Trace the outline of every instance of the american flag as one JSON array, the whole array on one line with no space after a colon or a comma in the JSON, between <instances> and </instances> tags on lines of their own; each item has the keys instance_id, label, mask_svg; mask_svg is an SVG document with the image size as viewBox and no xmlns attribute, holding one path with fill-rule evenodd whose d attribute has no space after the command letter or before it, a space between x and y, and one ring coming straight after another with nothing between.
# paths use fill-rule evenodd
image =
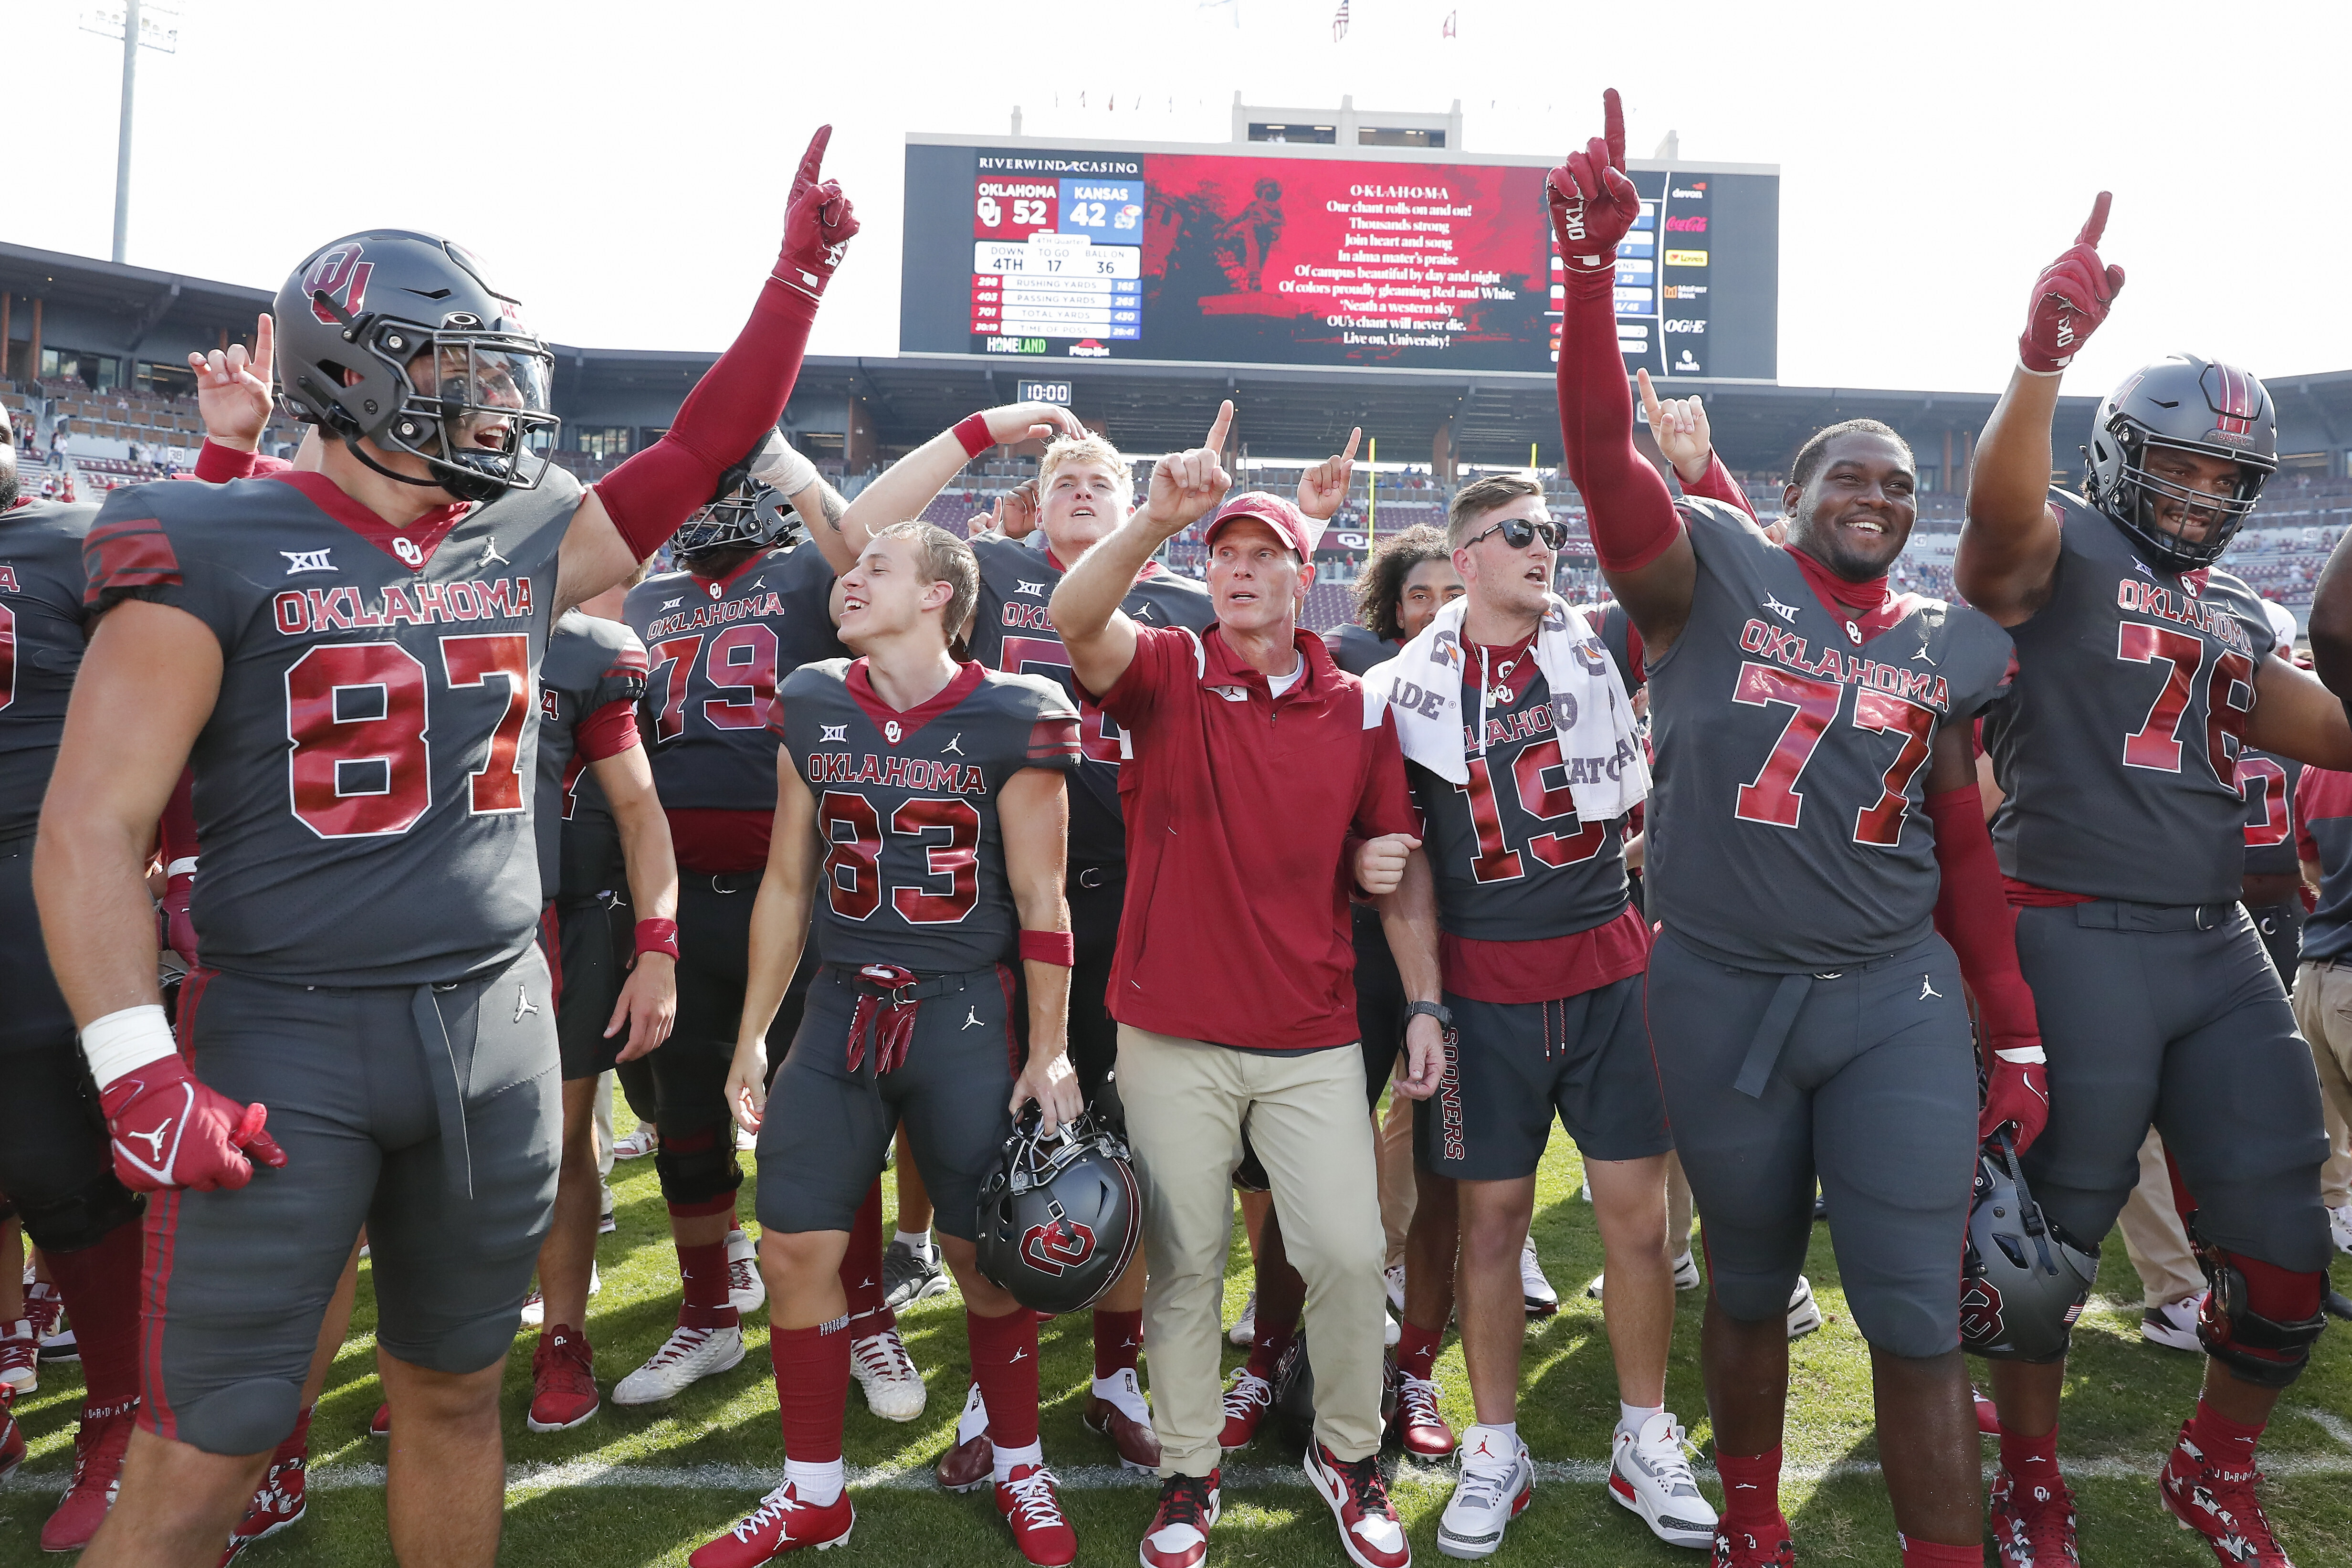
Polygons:
<instances>
[{"instance_id":1,"label":"american flag","mask_svg":"<svg viewBox=\"0 0 2352 1568\"><path fill-rule=\"evenodd\" d=\"M1335 43L1343 39L1348 30L1349 16L1349 0L1339 0L1332 23L1333 35Z\"/></svg>"}]
</instances>

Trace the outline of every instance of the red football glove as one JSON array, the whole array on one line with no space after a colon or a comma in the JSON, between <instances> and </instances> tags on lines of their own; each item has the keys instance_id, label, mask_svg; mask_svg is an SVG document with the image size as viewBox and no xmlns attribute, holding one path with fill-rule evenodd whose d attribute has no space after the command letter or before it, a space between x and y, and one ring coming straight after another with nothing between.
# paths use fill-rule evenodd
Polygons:
<instances>
[{"instance_id":1,"label":"red football glove","mask_svg":"<svg viewBox=\"0 0 2352 1568\"><path fill-rule=\"evenodd\" d=\"M274 1169L286 1165L286 1153L264 1130L268 1110L259 1103L242 1106L195 1080L179 1056L152 1060L110 1081L102 1092L101 1102L112 1138L112 1156L116 1173L125 1185L138 1191L240 1189L251 1182L255 1160Z\"/></svg>"},{"instance_id":2,"label":"red football glove","mask_svg":"<svg viewBox=\"0 0 2352 1568\"><path fill-rule=\"evenodd\" d=\"M821 164L831 133L830 124L819 127L804 154L791 187L783 243L773 278L816 301L844 257L849 240L860 231L850 203L836 180L817 181Z\"/></svg>"},{"instance_id":3,"label":"red football glove","mask_svg":"<svg viewBox=\"0 0 2352 1568\"><path fill-rule=\"evenodd\" d=\"M2111 204L2111 194L2102 191L2074 244L2038 276L2030 303L2028 325L2019 341L2020 361L2027 370L2049 375L2063 370L2082 345L2104 321L2125 279L2123 268L2103 264L2095 248L2103 234Z\"/></svg>"},{"instance_id":4,"label":"red football glove","mask_svg":"<svg viewBox=\"0 0 2352 1568\"><path fill-rule=\"evenodd\" d=\"M2021 1155L2046 1126L2050 1105L2045 1066L2042 1061L2013 1061L2005 1058L2004 1052L2040 1051L2039 1039L2013 1041L1994 1050L1983 1109L1979 1116L1979 1142L1989 1141L2004 1123L2015 1124L2014 1150Z\"/></svg>"},{"instance_id":5,"label":"red football glove","mask_svg":"<svg viewBox=\"0 0 2352 1568\"><path fill-rule=\"evenodd\" d=\"M1570 153L1563 164L1549 173L1546 189L1557 243L1565 268L1572 274L1594 275L1613 270L1618 245L1632 229L1642 209L1633 183L1622 172L1625 158L1625 136L1621 99L1614 89L1604 91L1604 137L1591 139L1584 151Z\"/></svg>"},{"instance_id":6,"label":"red football glove","mask_svg":"<svg viewBox=\"0 0 2352 1568\"><path fill-rule=\"evenodd\" d=\"M161 934L163 944L192 969L196 966L196 938L191 916L193 873L183 873L170 877L161 904L163 929Z\"/></svg>"}]
</instances>

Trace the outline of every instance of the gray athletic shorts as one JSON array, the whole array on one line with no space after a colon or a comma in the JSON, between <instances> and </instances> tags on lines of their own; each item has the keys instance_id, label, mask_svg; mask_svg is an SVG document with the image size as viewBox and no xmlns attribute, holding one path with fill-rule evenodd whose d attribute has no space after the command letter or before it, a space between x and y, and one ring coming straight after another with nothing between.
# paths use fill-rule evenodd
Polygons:
<instances>
[{"instance_id":1,"label":"gray athletic shorts","mask_svg":"<svg viewBox=\"0 0 2352 1568\"><path fill-rule=\"evenodd\" d=\"M627 1027L607 1037L604 1033L626 979L627 956L618 946L635 936L625 906L617 909L604 897L551 902L541 914L541 944L556 979L557 1023L563 1081L594 1078L614 1068L628 1037Z\"/></svg>"},{"instance_id":2,"label":"gray athletic shorts","mask_svg":"<svg viewBox=\"0 0 2352 1568\"><path fill-rule=\"evenodd\" d=\"M1484 1003L1447 993L1444 998L1457 1025L1438 1092L1415 1106L1413 1145L1420 1168L1457 1180L1509 1180L1534 1174L1544 1152L1555 1112L1587 1160L1624 1161L1661 1154L1672 1149L1643 1016L1642 976L1634 975L1561 1000L1518 1004Z\"/></svg>"},{"instance_id":3,"label":"gray athletic shorts","mask_svg":"<svg viewBox=\"0 0 2352 1568\"><path fill-rule=\"evenodd\" d=\"M499 1364L509 1352L552 1206L561 1123L558 1051L548 970L535 944L495 977L442 987L310 988L199 969L181 999L182 1038L198 1079L230 1099L266 1104L268 1130L289 1157L283 1170L260 1170L244 1190L154 1194L146 1215L142 1421L154 1432L212 1453L243 1455L269 1450L292 1429L323 1314L362 1224L371 1244L380 1347L404 1363L460 1374ZM445 1136L445 1115L463 1123L463 1142Z\"/></svg>"},{"instance_id":4,"label":"gray athletic shorts","mask_svg":"<svg viewBox=\"0 0 2352 1568\"><path fill-rule=\"evenodd\" d=\"M1958 1280L1976 1161L1978 1101L1976 1058L1956 957L1938 936L1889 957L1814 976L1742 970L1702 956L1669 929L1654 943L1646 994L1649 1031L1676 1148L1702 1219L1712 1290L1732 1318L1751 1322L1782 1316L1807 1254L1817 1176L1826 1197L1841 1282L1863 1337L1875 1348L1916 1359L1958 1348ZM1769 1061L1768 1026L1786 1023L1785 1043Z\"/></svg>"},{"instance_id":5,"label":"gray athletic shorts","mask_svg":"<svg viewBox=\"0 0 2352 1568\"><path fill-rule=\"evenodd\" d=\"M877 1079L870 1047L854 1072L847 1067L847 1037L859 990L849 973L828 964L816 971L790 1053L774 1077L758 1141L757 1216L761 1227L787 1233L851 1229L902 1120L942 1232L968 1241L973 1239L979 1192L1012 1131L1008 1105L1022 1053L1010 1022L1013 977L1003 966L960 975L923 977L944 987L919 1002L913 1038L903 1063Z\"/></svg>"},{"instance_id":6,"label":"gray athletic shorts","mask_svg":"<svg viewBox=\"0 0 2352 1568\"><path fill-rule=\"evenodd\" d=\"M2099 900L2081 905L2020 910L2017 935L2022 973L2033 991L2046 1053L2052 1104L2048 1126L2023 1158L2032 1191L2046 1213L2084 1247L2097 1247L2138 1181L2137 1150L2153 1122L2198 1206L2199 1231L2214 1245L2300 1273L2326 1268L2330 1242L2318 1177L2327 1152L2315 1069L2255 925L2239 905L2174 907Z\"/></svg>"}]
</instances>

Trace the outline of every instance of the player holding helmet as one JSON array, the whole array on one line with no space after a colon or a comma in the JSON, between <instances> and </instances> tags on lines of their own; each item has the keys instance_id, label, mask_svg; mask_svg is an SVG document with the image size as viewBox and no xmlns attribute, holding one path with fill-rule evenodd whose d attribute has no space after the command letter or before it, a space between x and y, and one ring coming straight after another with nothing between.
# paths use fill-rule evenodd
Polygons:
<instances>
[{"instance_id":1,"label":"player holding helmet","mask_svg":"<svg viewBox=\"0 0 2352 1568\"><path fill-rule=\"evenodd\" d=\"M388 1534L404 1562L476 1565L494 1558L503 1498L497 1386L555 1188L557 1055L547 973L532 944L541 892L526 795L537 731L532 687L555 614L625 579L782 412L821 295L857 225L836 184L818 181L824 131L798 166L779 261L739 339L688 396L669 433L586 494L537 450L555 428L546 398L551 355L467 252L430 235L370 230L319 250L291 274L276 307L278 370L287 397L328 437L320 471L220 486L156 485L115 491L84 543L95 629L78 679L36 857L43 930L107 1110L118 1173L152 1192L143 1397L120 1500L85 1560L94 1563L212 1563L274 1446L292 1426L319 1321L363 1217L373 1250L381 1368L394 1411ZM146 835L186 762L206 859L193 909L205 962L181 1000L182 1055L162 1016L142 868Z\"/></svg>"},{"instance_id":2,"label":"player holding helmet","mask_svg":"<svg viewBox=\"0 0 2352 1568\"><path fill-rule=\"evenodd\" d=\"M841 636L861 657L803 667L776 695L777 804L768 864L752 912L749 975L728 1096L742 1125L759 1130L760 1260L772 1296L771 1343L788 1458L786 1479L732 1530L693 1553L694 1568L746 1568L793 1549L837 1545L856 1522L844 1486L841 1435L852 1355L839 1270L853 1223L901 1121L935 1202L943 1253L965 1298L972 1362L993 1435L994 1500L1025 1560L1042 1568L1070 1563L1076 1548L1038 1443L1037 1317L975 1268L972 1230L982 1184L997 1163L1013 1111L1034 1100L1048 1132L1082 1109L1063 1033L1072 943L1063 890L1067 774L1079 761L1078 713L1058 687L1037 677L999 674L950 655L977 596L979 571L969 546L930 524L906 521L878 531L842 581ZM821 962L791 1047L769 1094L766 1033L810 935ZM1026 977L1030 1024L1024 1067L1013 1018L1013 981L1002 960L1018 948Z\"/></svg>"},{"instance_id":3,"label":"player holding helmet","mask_svg":"<svg viewBox=\"0 0 2352 1568\"><path fill-rule=\"evenodd\" d=\"M1996 694L2008 663L2007 637L1981 614L1887 589L1885 575L1910 534L1916 472L1907 446L1874 421L1832 426L1804 444L1785 491L1789 542L1776 545L1738 510L1701 498L1676 503L1638 450L1612 305L1616 248L1642 212L1623 163L1622 115L1614 91L1605 95L1607 132L1549 176L1554 228L1567 277L1559 395L1570 470L1588 502L1599 563L1642 637L1654 719L1658 784L1649 806L1646 913L1661 922L1646 989L1652 1044L1681 1160L1705 1222L1711 1267L1702 1357L1727 1501L1713 1541L1717 1568L1793 1562L1777 1493L1787 1381L1787 1305L1808 1245L1818 1173L1856 1324L1871 1345L1879 1444L1907 1566L1981 1562L1977 1431L1961 1346L1954 1272L1967 1222L1978 1133L2014 1120L2030 1140L2039 1121L2033 1026L2011 950L1988 938L2001 912L1965 721ZM1995 1056L1991 1101L1979 1116L1963 973L1982 1006Z\"/></svg>"},{"instance_id":4,"label":"player holding helmet","mask_svg":"<svg viewBox=\"0 0 2352 1568\"><path fill-rule=\"evenodd\" d=\"M1985 742L2006 799L1992 823L2021 958L2048 1042L2049 1125L2022 1163L2043 1212L2077 1246L2095 1253L2137 1180L2137 1152L2152 1121L2173 1164L2175 1194L2210 1287L2198 1328L2210 1358L2200 1402L2160 1474L2163 1504L2229 1563L2286 1564L2261 1509L2253 1447L2274 1404L2302 1371L2319 1331L2328 1241L2317 1176L2326 1151L2315 1071L2258 933L2241 906L2245 845L2236 763L2244 745L2332 769L2352 764L2352 736L2338 701L2275 652L2263 602L2215 564L2276 468L2274 408L2261 382L2227 363L2173 354L2135 370L2098 407L2084 496L2052 489L2052 419L2064 368L2105 317L2124 276L2096 252L2110 204L2103 193L2075 242L2036 279L2016 370L1977 447L1955 585L2015 639L2014 690L1987 721ZM2057 1356L1993 1366L2002 1435L1993 1531L2011 1568L2074 1557L2074 1507L2054 1455L2064 1365Z\"/></svg>"}]
</instances>

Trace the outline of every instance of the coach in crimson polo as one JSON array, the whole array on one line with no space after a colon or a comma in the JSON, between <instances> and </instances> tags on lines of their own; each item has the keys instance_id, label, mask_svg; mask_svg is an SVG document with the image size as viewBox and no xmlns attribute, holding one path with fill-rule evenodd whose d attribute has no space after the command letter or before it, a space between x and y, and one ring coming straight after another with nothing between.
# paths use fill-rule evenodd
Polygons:
<instances>
[{"instance_id":1,"label":"coach in crimson polo","mask_svg":"<svg viewBox=\"0 0 2352 1568\"><path fill-rule=\"evenodd\" d=\"M1219 1312L1229 1230L1230 1179L1246 1121L1308 1292L1305 1323L1316 1370L1318 1485L1360 1496L1356 1471L1375 1458L1381 1436L1383 1240L1354 1005L1349 893L1376 899L1410 998L1428 1005L1408 1026L1409 1096L1426 1098L1441 1068L1434 902L1391 718L1331 660L1320 637L1298 627L1318 529L1280 497L1252 491L1227 500L1207 529L1209 585L1218 618L1205 632L1139 627L1118 610L1121 596L1160 544L1205 512L1230 483L1216 458L1230 403L1204 447L1160 462L1145 505L1069 570L1052 598L1052 616L1079 679L1126 732L1121 780L1130 868L1108 1005L1119 1024L1119 1074L1144 1200L1151 1278L1145 1306L1163 1476L1207 1477L1220 1461ZM1353 1531L1376 1562L1385 1527L1367 1516Z\"/></svg>"}]
</instances>

